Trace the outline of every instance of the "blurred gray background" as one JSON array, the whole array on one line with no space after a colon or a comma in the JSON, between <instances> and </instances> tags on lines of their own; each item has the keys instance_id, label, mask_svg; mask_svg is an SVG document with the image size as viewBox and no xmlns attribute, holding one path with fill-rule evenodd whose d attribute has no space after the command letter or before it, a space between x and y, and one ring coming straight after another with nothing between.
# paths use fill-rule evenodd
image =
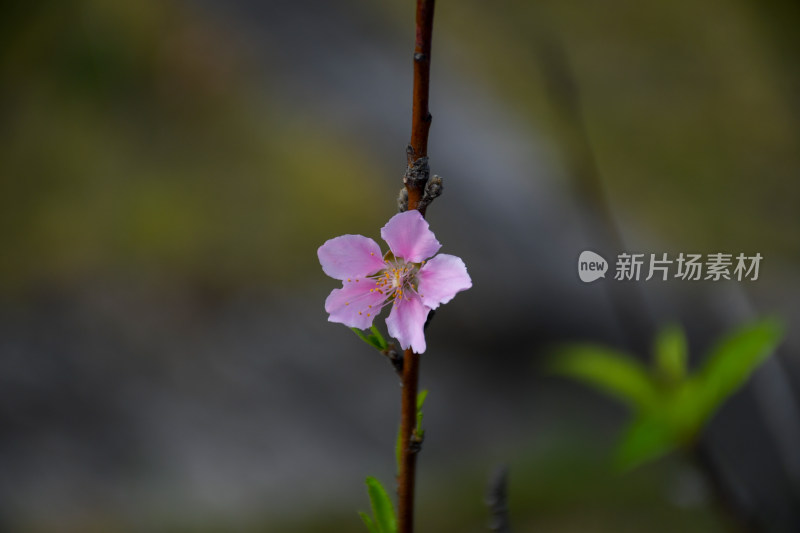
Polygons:
<instances>
[{"instance_id":1,"label":"blurred gray background","mask_svg":"<svg viewBox=\"0 0 800 533\"><path fill-rule=\"evenodd\" d=\"M410 2L194 1L111 3L91 0L8 3L0 25L0 240L0 531L355 531L362 527L354 511L369 507L362 479L372 474L391 484L400 387L390 365L343 326L327 322L322 302L336 284L320 270L315 251L326 239L348 232L374 237L396 209L410 127L414 3ZM427 439L419 463L419 531L486 531L486 476L499 462L511 466L510 505L515 531L723 531L728 524L715 510L702 474L674 456L623 475L610 468L610 456L627 412L611 400L544 372L549 346L573 339L602 342L648 357L650 339L664 324L681 323L688 332L693 362L730 328L766 313L782 317L789 333L780 350L714 418L702 438L734 507L760 531L800 531L800 417L798 413L798 308L800 125L797 5L720 0L649 5L623 0L578 3L470 0L437 4L432 65L431 171L445 177L445 192L427 216L445 252L464 258L475 285L439 311L427 335L420 386L430 390L426 408ZM587 248L612 260L618 252L763 254L758 282L579 282L576 257Z\"/></svg>"}]
</instances>

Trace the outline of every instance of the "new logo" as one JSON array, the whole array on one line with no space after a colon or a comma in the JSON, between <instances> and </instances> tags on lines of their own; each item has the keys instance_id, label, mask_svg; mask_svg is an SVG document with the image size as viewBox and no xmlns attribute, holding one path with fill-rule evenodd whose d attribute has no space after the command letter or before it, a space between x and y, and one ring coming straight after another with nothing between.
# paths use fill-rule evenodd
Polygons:
<instances>
[{"instance_id":1,"label":"new logo","mask_svg":"<svg viewBox=\"0 0 800 533\"><path fill-rule=\"evenodd\" d=\"M608 269L608 263L603 257L598 254L591 251L583 251L580 255L578 261L578 273L581 281L588 283L596 280L600 278L605 278L605 274Z\"/></svg>"}]
</instances>

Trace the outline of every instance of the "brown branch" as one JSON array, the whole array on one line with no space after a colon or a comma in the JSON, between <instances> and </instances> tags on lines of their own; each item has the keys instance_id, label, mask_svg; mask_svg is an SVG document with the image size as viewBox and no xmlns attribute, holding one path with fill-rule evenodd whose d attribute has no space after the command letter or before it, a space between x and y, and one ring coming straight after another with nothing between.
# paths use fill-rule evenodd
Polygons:
<instances>
[{"instance_id":1,"label":"brown branch","mask_svg":"<svg viewBox=\"0 0 800 533\"><path fill-rule=\"evenodd\" d=\"M417 0L416 21L416 34L414 56L414 73L412 111L412 124L411 139L407 150L408 164L410 169L416 160L426 157L429 132L432 118L429 109L430 63L433 20L435 0ZM406 183L409 195L408 204L408 209L416 209L424 193L425 182Z\"/></svg>"},{"instance_id":2,"label":"brown branch","mask_svg":"<svg viewBox=\"0 0 800 533\"><path fill-rule=\"evenodd\" d=\"M407 151L409 174L413 169L423 167L427 170L427 148L431 117L429 110L430 63L433 20L435 0L417 0L416 15L416 34L414 56L414 72L411 139ZM398 477L398 533L412 533L414 526L414 497L416 462L416 457L419 447L415 437L419 367L419 355L406 348L404 356L401 403L401 453ZM419 209L424 216L426 206L420 204L424 194L428 176L426 172L423 179L404 179L408 193L408 209Z\"/></svg>"},{"instance_id":3,"label":"brown branch","mask_svg":"<svg viewBox=\"0 0 800 533\"><path fill-rule=\"evenodd\" d=\"M408 348L404 353L404 362L401 399L401 439L402 445L400 466L398 476L398 533L413 533L414 495L417 448L413 446L412 441L416 427L416 404L418 387L419 365L420 356Z\"/></svg>"}]
</instances>

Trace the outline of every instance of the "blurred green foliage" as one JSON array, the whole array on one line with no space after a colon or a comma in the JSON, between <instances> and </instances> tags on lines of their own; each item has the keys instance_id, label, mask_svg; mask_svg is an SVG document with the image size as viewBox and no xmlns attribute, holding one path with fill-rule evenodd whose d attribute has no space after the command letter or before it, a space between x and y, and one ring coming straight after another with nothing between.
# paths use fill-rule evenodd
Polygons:
<instances>
[{"instance_id":1,"label":"blurred green foliage","mask_svg":"<svg viewBox=\"0 0 800 533\"><path fill-rule=\"evenodd\" d=\"M634 416L624 434L618 450L618 464L625 468L634 467L676 449L692 446L703 426L727 398L742 386L763 361L775 350L783 335L783 329L775 319L766 319L740 328L724 338L705 359L699 369L693 373L687 372L688 350L684 332L679 327L670 327L661 332L655 342L652 369L647 369L632 356L595 345L570 345L559 349L551 362L554 372L580 380L622 400L632 408Z\"/></svg>"},{"instance_id":2,"label":"blurred green foliage","mask_svg":"<svg viewBox=\"0 0 800 533\"><path fill-rule=\"evenodd\" d=\"M369 158L354 152L345 140L317 125L300 110L283 108L277 90L255 78L258 69L221 29L180 4L148 1L128 3L74 1L14 2L3 18L0 52L3 121L0 127L0 238L5 252L0 261L0 290L37 283L72 283L103 275L134 275L143 280L153 276L222 286L250 282L267 283L279 276L287 284L318 268L312 251L331 234L351 232L383 218L383 211L369 200L376 194Z\"/></svg>"}]
</instances>

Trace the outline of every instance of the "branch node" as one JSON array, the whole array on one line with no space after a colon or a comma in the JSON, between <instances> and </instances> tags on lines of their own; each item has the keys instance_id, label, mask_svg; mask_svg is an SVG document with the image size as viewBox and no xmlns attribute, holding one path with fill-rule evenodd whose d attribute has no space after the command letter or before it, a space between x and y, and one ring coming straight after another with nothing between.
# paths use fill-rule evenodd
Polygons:
<instances>
[{"instance_id":1,"label":"branch node","mask_svg":"<svg viewBox=\"0 0 800 533\"><path fill-rule=\"evenodd\" d=\"M415 62L421 62L427 60L428 58L427 54L418 52L416 53L415 53L413 57Z\"/></svg>"},{"instance_id":2,"label":"branch node","mask_svg":"<svg viewBox=\"0 0 800 533\"><path fill-rule=\"evenodd\" d=\"M430 171L428 163L428 157L422 157L414 160L407 168L403 177L403 181L407 188L414 188L419 190L423 190L429 179L430 175ZM413 148L411 150L407 150L408 155L413 155Z\"/></svg>"},{"instance_id":3,"label":"branch node","mask_svg":"<svg viewBox=\"0 0 800 533\"><path fill-rule=\"evenodd\" d=\"M422 445L424 441L424 433L418 433L415 429L409 442L409 452L413 454L418 454L422 449Z\"/></svg>"},{"instance_id":4,"label":"branch node","mask_svg":"<svg viewBox=\"0 0 800 533\"><path fill-rule=\"evenodd\" d=\"M408 189L404 187L400 189L397 199L397 204L398 212L400 213L404 212L408 210Z\"/></svg>"},{"instance_id":5,"label":"branch node","mask_svg":"<svg viewBox=\"0 0 800 533\"><path fill-rule=\"evenodd\" d=\"M403 353L398 351L393 343L389 343L387 349L382 352L388 358L391 363L396 374L400 377L402 382L404 359Z\"/></svg>"},{"instance_id":6,"label":"branch node","mask_svg":"<svg viewBox=\"0 0 800 533\"><path fill-rule=\"evenodd\" d=\"M428 181L425 186L425 189L423 195L418 204L418 209L426 209L432 202L436 198L443 192L443 178L437 175L433 175Z\"/></svg>"}]
</instances>

